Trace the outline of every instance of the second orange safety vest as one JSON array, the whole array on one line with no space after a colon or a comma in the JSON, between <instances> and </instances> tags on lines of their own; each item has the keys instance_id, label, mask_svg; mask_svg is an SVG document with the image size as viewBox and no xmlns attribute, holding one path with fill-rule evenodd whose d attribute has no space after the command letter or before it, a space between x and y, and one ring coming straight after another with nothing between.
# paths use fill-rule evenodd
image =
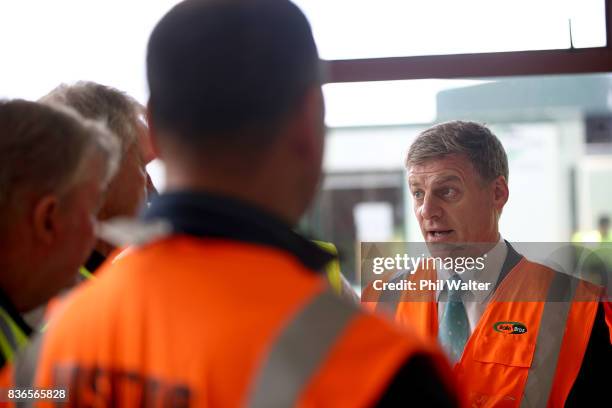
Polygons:
<instances>
[{"instance_id":1,"label":"second orange safety vest","mask_svg":"<svg viewBox=\"0 0 612 408\"><path fill-rule=\"evenodd\" d=\"M470 407L562 407L579 372L596 314L601 292L599 287L521 258L508 273L496 290L477 326L468 340L461 358L454 367L460 387ZM420 302L405 297L414 294L405 292L390 302L375 302L369 305L379 310L390 311L396 322L411 327L427 338L435 340L438 334L438 314L435 291L421 293ZM437 279L436 270L420 270L406 279L417 282L423 279L433 281Z\"/></svg>"}]
</instances>

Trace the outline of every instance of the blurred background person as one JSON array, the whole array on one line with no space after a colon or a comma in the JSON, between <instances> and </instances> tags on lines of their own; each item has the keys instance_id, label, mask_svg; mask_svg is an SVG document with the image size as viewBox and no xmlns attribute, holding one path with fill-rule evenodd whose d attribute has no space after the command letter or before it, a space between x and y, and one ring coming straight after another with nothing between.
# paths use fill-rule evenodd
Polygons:
<instances>
[{"instance_id":1,"label":"blurred background person","mask_svg":"<svg viewBox=\"0 0 612 408\"><path fill-rule=\"evenodd\" d=\"M119 150L115 137L103 127L91 121L85 121L69 110L21 100L0 101L0 366L13 359L15 352L25 344L33 329L22 319L21 315L45 303L62 289L74 283L79 267L88 257L94 244L94 221L102 200L103 193L116 167Z\"/></svg>"},{"instance_id":2,"label":"blurred background person","mask_svg":"<svg viewBox=\"0 0 612 408\"><path fill-rule=\"evenodd\" d=\"M321 271L333 256L292 230L313 198L321 175L325 127L319 58L308 22L296 6L285 0L254 1L184 1L172 9L156 26L149 41L147 64L151 97L149 105L151 131L167 170L167 192L159 196L145 213L142 228L158 224L163 228L147 242L111 264L106 263L96 279L75 290L62 315L46 332L42 343L37 385L44 387L66 387L73 405L87 405L93 398L102 403L128 406L169 400L180 406L354 406L410 404L448 407L457 404L447 379L448 369L436 348L343 300L331 292ZM113 387L95 387L100 382Z\"/></svg>"},{"instance_id":3,"label":"blurred background person","mask_svg":"<svg viewBox=\"0 0 612 408\"><path fill-rule=\"evenodd\" d=\"M142 105L128 95L114 88L91 82L81 81L71 85L62 84L40 99L44 103L62 104L75 110L83 117L100 121L105 124L119 139L121 143L122 158L117 172L111 182L98 215L98 221L105 221L118 217L135 217L147 198L147 192L157 193L146 171L146 165L155 158ZM98 238L94 250L81 270L83 277L89 277L99 267L114 248L111 244Z\"/></svg>"},{"instance_id":4,"label":"blurred background person","mask_svg":"<svg viewBox=\"0 0 612 408\"><path fill-rule=\"evenodd\" d=\"M603 214L598 217L597 224L598 229L589 231L579 231L575 233L572 237L572 242L583 243L599 243L612 242L612 234L610 234L610 219L607 214Z\"/></svg>"},{"instance_id":5,"label":"blurred background person","mask_svg":"<svg viewBox=\"0 0 612 408\"><path fill-rule=\"evenodd\" d=\"M609 296L612 273L612 234L610 234L610 219L607 214L603 214L598 217L596 230L589 230L579 231L572 235L572 239L576 252L576 257L580 265L579 271L583 279L599 284L607 288Z\"/></svg>"}]
</instances>

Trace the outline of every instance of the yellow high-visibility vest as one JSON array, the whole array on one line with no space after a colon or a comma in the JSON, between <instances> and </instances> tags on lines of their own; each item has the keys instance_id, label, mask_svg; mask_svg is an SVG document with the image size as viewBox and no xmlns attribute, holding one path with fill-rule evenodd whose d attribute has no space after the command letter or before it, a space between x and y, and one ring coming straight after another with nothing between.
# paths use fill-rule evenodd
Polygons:
<instances>
[{"instance_id":1,"label":"yellow high-visibility vest","mask_svg":"<svg viewBox=\"0 0 612 408\"><path fill-rule=\"evenodd\" d=\"M325 267L325 271L329 282L334 292L340 295L342 290L341 279L341 271L339 262L337 258L338 254L337 249L333 243L320 241L313 241L320 247L329 253L335 256L336 258L328 263Z\"/></svg>"},{"instance_id":2,"label":"yellow high-visibility vest","mask_svg":"<svg viewBox=\"0 0 612 408\"><path fill-rule=\"evenodd\" d=\"M79 274L86 280L88 280L94 277L94 276L86 267L82 266L79 269Z\"/></svg>"},{"instance_id":3,"label":"yellow high-visibility vest","mask_svg":"<svg viewBox=\"0 0 612 408\"><path fill-rule=\"evenodd\" d=\"M0 353L2 353L5 363L12 361L16 352L26 344L28 340L28 336L25 333L2 307L0 307Z\"/></svg>"}]
</instances>

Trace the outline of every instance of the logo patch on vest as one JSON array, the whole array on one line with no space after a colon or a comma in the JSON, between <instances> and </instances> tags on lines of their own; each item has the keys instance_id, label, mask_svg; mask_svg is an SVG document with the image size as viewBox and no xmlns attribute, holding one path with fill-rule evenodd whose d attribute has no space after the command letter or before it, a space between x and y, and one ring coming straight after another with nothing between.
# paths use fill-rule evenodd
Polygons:
<instances>
[{"instance_id":1,"label":"logo patch on vest","mask_svg":"<svg viewBox=\"0 0 612 408\"><path fill-rule=\"evenodd\" d=\"M523 334L527 332L527 329L525 325L519 322L496 322L493 327L495 331L507 334Z\"/></svg>"}]
</instances>

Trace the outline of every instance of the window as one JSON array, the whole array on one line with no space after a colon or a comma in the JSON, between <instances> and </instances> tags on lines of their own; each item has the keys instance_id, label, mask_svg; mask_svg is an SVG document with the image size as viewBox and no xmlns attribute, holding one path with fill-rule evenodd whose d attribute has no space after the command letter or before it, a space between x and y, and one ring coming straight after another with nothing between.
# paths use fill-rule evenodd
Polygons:
<instances>
[{"instance_id":1,"label":"window","mask_svg":"<svg viewBox=\"0 0 612 408\"><path fill-rule=\"evenodd\" d=\"M592 75L538 76L463 80L421 80L336 84L326 85L327 122L329 126L324 164L325 178L314 206L303 222L308 231L323 240L334 242L339 247L343 273L355 281L359 241L423 241L412 208L412 200L408 192L403 162L408 148L418 133L436 123L457 119L486 123L501 140L509 157L510 175L509 180L510 198L504 209L500 222L500 230L506 239L518 242L568 242L575 231L596 229L597 218L603 214L612 215L609 183L612 159L612 74Z\"/></svg>"},{"instance_id":2,"label":"window","mask_svg":"<svg viewBox=\"0 0 612 408\"><path fill-rule=\"evenodd\" d=\"M295 0L310 20L322 58L330 60L472 53L533 50L564 49L570 48L570 24L571 20L573 46L577 48L606 46L605 0L517 0L511 1L489 0L443 0L409 1L386 0L368 1L340 0Z\"/></svg>"}]
</instances>

